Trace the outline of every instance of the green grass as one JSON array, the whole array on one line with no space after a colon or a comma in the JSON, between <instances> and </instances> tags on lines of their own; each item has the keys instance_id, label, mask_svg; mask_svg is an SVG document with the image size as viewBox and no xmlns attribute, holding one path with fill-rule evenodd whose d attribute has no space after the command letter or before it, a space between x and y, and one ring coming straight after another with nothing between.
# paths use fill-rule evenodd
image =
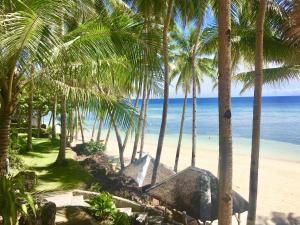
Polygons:
<instances>
[{"instance_id":1,"label":"green grass","mask_svg":"<svg viewBox=\"0 0 300 225\"><path fill-rule=\"evenodd\" d=\"M33 151L23 154L22 158L27 169L32 170L36 172L38 176L38 184L35 191L47 191L68 190L81 187L91 176L79 166L77 162L73 159L75 153L70 150L72 149L67 149L66 154L67 159L66 164L62 165L58 165L54 164L55 161L58 154L59 145L59 141L52 142L48 139L45 138L33 139Z\"/></svg>"}]
</instances>

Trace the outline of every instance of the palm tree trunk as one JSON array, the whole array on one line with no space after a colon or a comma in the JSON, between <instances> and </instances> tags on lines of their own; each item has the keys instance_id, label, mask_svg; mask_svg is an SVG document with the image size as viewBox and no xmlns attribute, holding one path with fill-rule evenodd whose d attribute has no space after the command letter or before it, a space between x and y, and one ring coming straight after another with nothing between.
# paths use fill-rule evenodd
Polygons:
<instances>
[{"instance_id":1,"label":"palm tree trunk","mask_svg":"<svg viewBox=\"0 0 300 225\"><path fill-rule=\"evenodd\" d=\"M33 103L33 86L31 82L30 87L29 93L28 106L28 122L27 139L27 151L32 151L32 119Z\"/></svg>"},{"instance_id":2,"label":"palm tree trunk","mask_svg":"<svg viewBox=\"0 0 300 225\"><path fill-rule=\"evenodd\" d=\"M134 144L133 149L131 160L131 164L135 160L138 146L138 141L139 143L141 129L143 121L145 108L146 99L147 91L147 87L146 78L144 78L143 91L142 104L139 117L138 125L137 130L135 136Z\"/></svg>"},{"instance_id":3,"label":"palm tree trunk","mask_svg":"<svg viewBox=\"0 0 300 225\"><path fill-rule=\"evenodd\" d=\"M105 149L106 149L108 142L111 130L112 126L112 122L111 121L107 132L107 133L105 141Z\"/></svg>"},{"instance_id":4,"label":"palm tree trunk","mask_svg":"<svg viewBox=\"0 0 300 225\"><path fill-rule=\"evenodd\" d=\"M144 113L142 124L141 140L140 147L139 158L142 158L144 145L145 134L145 130L147 122L147 112L149 99L151 88L151 86L149 85L147 94L146 99L144 111L143 115Z\"/></svg>"},{"instance_id":5,"label":"palm tree trunk","mask_svg":"<svg viewBox=\"0 0 300 225\"><path fill-rule=\"evenodd\" d=\"M169 91L169 64L168 43L168 33L172 14L174 2L174 0L168 0L167 13L164 25L163 32L163 48L164 70L164 99L163 106L162 119L159 136L157 148L155 161L154 164L152 177L151 181L151 185L154 185L156 182L158 166L159 166L160 160L163 144L166 126L167 118L168 105Z\"/></svg>"},{"instance_id":6,"label":"palm tree trunk","mask_svg":"<svg viewBox=\"0 0 300 225\"><path fill-rule=\"evenodd\" d=\"M66 118L67 111L66 108L66 96L62 95L61 102L61 126L60 143L60 147L57 159L56 158L56 162L60 164L64 162L66 158L66 140L67 138L66 133L67 130L66 121L67 123Z\"/></svg>"},{"instance_id":7,"label":"palm tree trunk","mask_svg":"<svg viewBox=\"0 0 300 225\"><path fill-rule=\"evenodd\" d=\"M93 140L95 131L96 121L97 123L97 118L96 118L93 124L92 132L91 137L91 142Z\"/></svg>"},{"instance_id":8,"label":"palm tree trunk","mask_svg":"<svg viewBox=\"0 0 300 225\"><path fill-rule=\"evenodd\" d=\"M53 117L52 111L50 117L48 124L48 127L50 127L52 120L52 115Z\"/></svg>"},{"instance_id":9,"label":"palm tree trunk","mask_svg":"<svg viewBox=\"0 0 300 225\"><path fill-rule=\"evenodd\" d=\"M218 83L219 117L219 189L218 225L232 225L232 201L233 203L232 194L232 142L231 119L231 63L231 38L230 34L231 30L231 17L230 12L231 0L224 0L222 1L218 1L219 5L218 6L219 40L218 63L219 79Z\"/></svg>"},{"instance_id":10,"label":"palm tree trunk","mask_svg":"<svg viewBox=\"0 0 300 225\"><path fill-rule=\"evenodd\" d=\"M186 87L185 92L184 101L183 105L181 121L180 127L179 138L177 148L175 161L174 170L176 173L178 169L178 164L180 152L181 145L182 139L183 131L185 116L186 107L187 97L188 91Z\"/></svg>"},{"instance_id":11,"label":"palm tree trunk","mask_svg":"<svg viewBox=\"0 0 300 225\"><path fill-rule=\"evenodd\" d=\"M196 88L196 75L197 77L196 70L196 64L195 66L196 61L196 57L200 35L201 28L202 24L202 19L199 19L196 30L196 32L193 50L192 55L192 84L193 104L192 123L192 153L191 166L195 166L196 148L197 127L196 120L197 103Z\"/></svg>"},{"instance_id":12,"label":"palm tree trunk","mask_svg":"<svg viewBox=\"0 0 300 225\"><path fill-rule=\"evenodd\" d=\"M102 128L103 120L101 119L99 119L99 124L97 136L97 141L100 141Z\"/></svg>"},{"instance_id":13,"label":"palm tree trunk","mask_svg":"<svg viewBox=\"0 0 300 225\"><path fill-rule=\"evenodd\" d=\"M56 139L56 119L57 103L57 98L55 95L54 99L52 113L53 117L52 115L52 131L51 133L53 134L51 136L53 141L54 140Z\"/></svg>"},{"instance_id":14,"label":"palm tree trunk","mask_svg":"<svg viewBox=\"0 0 300 225\"><path fill-rule=\"evenodd\" d=\"M5 108L9 108L3 105L1 106L0 117L0 162L0 177L6 174L7 174L7 161L8 155L9 137L11 121L11 113L10 111L5 109Z\"/></svg>"},{"instance_id":15,"label":"palm tree trunk","mask_svg":"<svg viewBox=\"0 0 300 225\"><path fill-rule=\"evenodd\" d=\"M247 219L247 225L255 225L256 217L257 198L258 178L259 161L260 139L261 110L262 93L263 77L263 45L264 29L264 25L267 0L261 0L259 5L259 9L256 26L256 44L255 67L255 83L254 92L253 115L252 140L251 161L250 173L249 196L249 207Z\"/></svg>"},{"instance_id":16,"label":"palm tree trunk","mask_svg":"<svg viewBox=\"0 0 300 225\"><path fill-rule=\"evenodd\" d=\"M80 111L78 107L77 107L78 121L80 128L82 140L82 143L86 142L84 140L84 135L82 123Z\"/></svg>"},{"instance_id":17,"label":"palm tree trunk","mask_svg":"<svg viewBox=\"0 0 300 225\"><path fill-rule=\"evenodd\" d=\"M119 132L114 122L113 125L114 126L117 140L119 152L119 157L121 169L121 171L125 168L124 159L124 157L121 137Z\"/></svg>"},{"instance_id":18,"label":"palm tree trunk","mask_svg":"<svg viewBox=\"0 0 300 225\"><path fill-rule=\"evenodd\" d=\"M69 134L70 145L73 141L74 129L74 113L72 109L70 112L70 136Z\"/></svg>"},{"instance_id":19,"label":"palm tree trunk","mask_svg":"<svg viewBox=\"0 0 300 225\"><path fill-rule=\"evenodd\" d=\"M129 136L131 132L132 126L130 126L127 131L125 135L125 136L123 144L123 151L125 150L127 142L128 142ZM141 86L143 85L140 84L138 89L137 96L136 96L134 108L136 109L138 105L139 98L141 90ZM130 121L132 124L134 117L134 113L132 113Z\"/></svg>"},{"instance_id":20,"label":"palm tree trunk","mask_svg":"<svg viewBox=\"0 0 300 225\"><path fill-rule=\"evenodd\" d=\"M37 137L40 138L41 130L41 121L42 117L40 109L38 112L38 117L37 132Z\"/></svg>"}]
</instances>

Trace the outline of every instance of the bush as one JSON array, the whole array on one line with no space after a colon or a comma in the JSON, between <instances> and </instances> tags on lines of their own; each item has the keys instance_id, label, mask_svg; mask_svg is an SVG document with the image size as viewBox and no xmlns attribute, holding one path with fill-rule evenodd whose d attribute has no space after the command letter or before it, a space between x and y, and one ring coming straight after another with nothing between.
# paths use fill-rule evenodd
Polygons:
<instances>
[{"instance_id":1,"label":"bush","mask_svg":"<svg viewBox=\"0 0 300 225\"><path fill-rule=\"evenodd\" d=\"M21 215L28 215L28 209L31 209L35 215L36 207L33 199L30 195L25 193L21 182L17 182L8 177L4 176L0 178L0 216L2 217L4 225L13 225L17 223L17 218Z\"/></svg>"},{"instance_id":2,"label":"bush","mask_svg":"<svg viewBox=\"0 0 300 225\"><path fill-rule=\"evenodd\" d=\"M20 137L16 131L17 130L12 129L12 132L10 138L10 143L8 151L8 154L10 163L10 167L16 169L21 169L25 166L24 165L22 158L19 155L19 153L24 151L26 148L26 142L24 138L25 137Z\"/></svg>"},{"instance_id":3,"label":"bush","mask_svg":"<svg viewBox=\"0 0 300 225\"><path fill-rule=\"evenodd\" d=\"M89 155L94 154L98 152L104 152L105 150L105 146L102 141L93 141L93 140L87 143L81 144L77 144L75 148L73 149L77 154L78 155Z\"/></svg>"},{"instance_id":4,"label":"bush","mask_svg":"<svg viewBox=\"0 0 300 225\"><path fill-rule=\"evenodd\" d=\"M103 192L97 196L90 199L86 201L90 206L89 208L92 214L96 217L102 219L106 219L113 215L116 211L116 208L112 197L109 193Z\"/></svg>"},{"instance_id":5,"label":"bush","mask_svg":"<svg viewBox=\"0 0 300 225\"><path fill-rule=\"evenodd\" d=\"M113 225L129 225L131 224L131 220L129 216L127 214L117 211L112 215L113 221Z\"/></svg>"},{"instance_id":6,"label":"bush","mask_svg":"<svg viewBox=\"0 0 300 225\"><path fill-rule=\"evenodd\" d=\"M86 147L85 145L86 150L92 154L99 152L103 152L105 150L105 146L104 146L103 142L99 141L92 141L94 140L90 141L90 142L86 144Z\"/></svg>"}]
</instances>

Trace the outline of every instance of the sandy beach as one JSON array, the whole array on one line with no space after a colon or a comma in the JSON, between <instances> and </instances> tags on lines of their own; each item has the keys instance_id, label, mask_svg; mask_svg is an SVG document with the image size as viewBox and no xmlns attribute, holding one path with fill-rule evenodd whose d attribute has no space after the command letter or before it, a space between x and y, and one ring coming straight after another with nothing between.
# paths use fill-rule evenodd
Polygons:
<instances>
[{"instance_id":1,"label":"sandy beach","mask_svg":"<svg viewBox=\"0 0 300 225\"><path fill-rule=\"evenodd\" d=\"M287 214L294 213L294 216L300 216L300 163L296 161L293 161L274 159L262 156L260 160L259 186L257 215L260 216L268 217L275 212ZM249 169L250 167L250 156L246 154L240 154L234 153L233 170L233 188L238 192L246 199L248 199ZM196 163L197 167L203 168L209 170L216 175L217 173L217 164L218 154L217 149L209 149L199 144L197 148ZM167 137L165 141L163 151L161 157L161 162L172 168L174 164L177 141ZM179 170L182 170L190 165L191 157L191 145L185 140L182 145L180 158L179 161ZM157 139L155 140L146 136L144 152L154 157L156 153L156 149ZM113 132L111 135L107 149L107 154L111 156L118 157L118 152L117 143ZM130 139L125 151L125 156L127 160L130 159L132 151L133 141Z\"/></svg>"}]
</instances>

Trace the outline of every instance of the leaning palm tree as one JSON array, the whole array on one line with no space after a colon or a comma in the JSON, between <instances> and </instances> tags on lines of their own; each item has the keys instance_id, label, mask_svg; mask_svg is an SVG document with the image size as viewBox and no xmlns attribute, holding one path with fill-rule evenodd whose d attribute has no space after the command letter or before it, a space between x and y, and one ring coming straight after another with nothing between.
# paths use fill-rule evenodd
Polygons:
<instances>
[{"instance_id":1,"label":"leaning palm tree","mask_svg":"<svg viewBox=\"0 0 300 225\"><path fill-rule=\"evenodd\" d=\"M181 121L180 126L179 137L176 154L175 160L174 171L177 172L179 158L182 138L185 115L187 96L191 89L191 87L195 85L198 93L200 93L200 88L203 77L206 75L213 78L214 74L214 60L206 57L201 54L201 39L199 42L200 44L197 49L195 59L195 65L191 60L191 56L194 50L194 38L197 31L193 26L188 32L184 31L178 31L172 32L171 36L173 43L173 51L172 58L174 61L175 67L171 75L171 79L178 78L176 86L176 90L182 88L184 92L184 100ZM194 113L193 114L193 121L196 120ZM193 130L196 128L193 123ZM195 73L193 71L193 66L195 69ZM186 35L187 32L190 35ZM193 135L193 140L195 137ZM193 78L195 74L195 78ZM195 134L195 132L192 133Z\"/></svg>"},{"instance_id":2,"label":"leaning palm tree","mask_svg":"<svg viewBox=\"0 0 300 225\"><path fill-rule=\"evenodd\" d=\"M161 125L159 135L158 143L157 147L155 160L151 182L151 186L152 185L156 184L157 172L160 160L165 132L167 120L168 103L169 93L169 62L168 41L168 33L172 16L174 4L174 0L169 0L167 1L166 12L166 16L164 21L163 32L163 48L162 52L164 65L164 95L163 108Z\"/></svg>"}]
</instances>

